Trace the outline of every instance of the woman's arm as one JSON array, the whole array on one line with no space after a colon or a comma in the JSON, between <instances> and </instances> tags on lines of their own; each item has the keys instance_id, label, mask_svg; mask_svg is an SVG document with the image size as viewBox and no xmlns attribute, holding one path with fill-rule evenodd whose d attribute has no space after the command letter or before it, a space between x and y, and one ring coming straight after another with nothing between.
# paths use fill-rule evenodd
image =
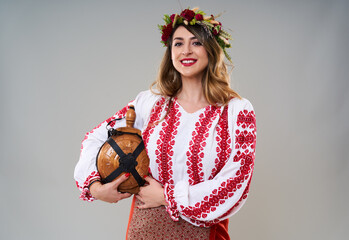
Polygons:
<instances>
[{"instance_id":1,"label":"woman's arm","mask_svg":"<svg viewBox=\"0 0 349 240\"><path fill-rule=\"evenodd\" d=\"M230 155L226 162L221 166L213 178L207 178L204 181L194 185L190 185L187 180L182 180L174 184L165 184L165 196L168 203L167 210L174 221L180 217L196 225L201 226L210 226L231 216L238 211L246 200L253 172L255 151L256 135L256 130L255 117L252 105L246 100L240 100L229 106L227 122L229 123L230 147Z\"/></svg>"},{"instance_id":2,"label":"woman's arm","mask_svg":"<svg viewBox=\"0 0 349 240\"><path fill-rule=\"evenodd\" d=\"M129 193L120 193L118 190L118 186L123 182L127 180L130 174L128 173L122 176L116 180L112 182L104 184L103 185L100 181L96 181L91 184L89 189L93 197L96 199L111 203L116 203L122 199L130 197L132 195Z\"/></svg>"},{"instance_id":3,"label":"woman's arm","mask_svg":"<svg viewBox=\"0 0 349 240\"><path fill-rule=\"evenodd\" d=\"M92 201L96 198L91 193L89 188L92 182L100 180L101 178L97 170L96 163L96 157L100 148L107 139L108 137L108 133L106 127L111 120L124 117L128 109L128 106L126 106L110 118L106 120L89 132L85 134L84 140L82 142L81 147L81 151L79 160L75 168L74 175L75 180L77 186L81 192L80 199L87 201ZM112 122L111 127L117 128L117 127L125 125L125 119L116 122Z\"/></svg>"}]
</instances>

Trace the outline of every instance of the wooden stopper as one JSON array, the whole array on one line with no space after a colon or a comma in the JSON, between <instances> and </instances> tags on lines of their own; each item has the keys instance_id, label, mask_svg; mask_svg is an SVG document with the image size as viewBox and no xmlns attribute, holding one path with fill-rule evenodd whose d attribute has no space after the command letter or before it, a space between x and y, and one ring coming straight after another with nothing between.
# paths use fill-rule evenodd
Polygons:
<instances>
[{"instance_id":1,"label":"wooden stopper","mask_svg":"<svg viewBox=\"0 0 349 240\"><path fill-rule=\"evenodd\" d=\"M135 120L136 114L134 108L133 104L132 106L131 104L126 114L126 126L129 127L133 128L133 127Z\"/></svg>"}]
</instances>

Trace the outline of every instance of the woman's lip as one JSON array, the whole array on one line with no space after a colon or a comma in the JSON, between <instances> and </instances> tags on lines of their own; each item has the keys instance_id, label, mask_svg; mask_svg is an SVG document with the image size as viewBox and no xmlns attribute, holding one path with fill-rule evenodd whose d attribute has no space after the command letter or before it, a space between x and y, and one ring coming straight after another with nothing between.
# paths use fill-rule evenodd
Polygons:
<instances>
[{"instance_id":1,"label":"woman's lip","mask_svg":"<svg viewBox=\"0 0 349 240\"><path fill-rule=\"evenodd\" d=\"M195 59L188 58L180 60L180 61L183 66L191 66L197 62L197 60Z\"/></svg>"}]
</instances>

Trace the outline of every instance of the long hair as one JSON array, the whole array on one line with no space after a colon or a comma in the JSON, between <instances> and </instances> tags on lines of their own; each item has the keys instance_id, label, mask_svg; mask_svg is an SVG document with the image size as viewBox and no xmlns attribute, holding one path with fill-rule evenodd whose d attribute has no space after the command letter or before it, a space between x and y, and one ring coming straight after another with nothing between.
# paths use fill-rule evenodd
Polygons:
<instances>
[{"instance_id":1,"label":"long hair","mask_svg":"<svg viewBox=\"0 0 349 240\"><path fill-rule=\"evenodd\" d=\"M204 96L210 105L226 105L230 99L235 97L240 98L242 97L230 87L230 79L227 66L224 60L224 55L223 51L215 39L206 27L198 24L194 25L188 25L180 24L174 28L170 37L169 43L161 62L156 81L152 83L151 90L156 94L158 94L172 98L176 96L181 89L182 85L180 73L173 66L171 58L171 51L173 34L179 26L183 26L197 38L203 45L207 52L208 58L208 65L203 75L202 84ZM154 87L157 91L153 91Z\"/></svg>"}]
</instances>

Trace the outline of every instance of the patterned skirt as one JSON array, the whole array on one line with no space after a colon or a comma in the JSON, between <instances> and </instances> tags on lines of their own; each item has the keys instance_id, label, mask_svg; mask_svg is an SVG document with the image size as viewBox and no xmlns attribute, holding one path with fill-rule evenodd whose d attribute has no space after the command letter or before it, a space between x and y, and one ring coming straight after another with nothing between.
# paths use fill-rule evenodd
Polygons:
<instances>
[{"instance_id":1,"label":"patterned skirt","mask_svg":"<svg viewBox=\"0 0 349 240\"><path fill-rule=\"evenodd\" d=\"M228 220L223 221L209 228L199 227L195 226L180 218L179 221L172 221L164 206L160 207L147 209L137 209L137 206L140 205L140 201L134 197L132 202L126 238L128 240L158 240L162 239L179 240L187 239L194 240L229 240L228 227Z\"/></svg>"}]
</instances>

